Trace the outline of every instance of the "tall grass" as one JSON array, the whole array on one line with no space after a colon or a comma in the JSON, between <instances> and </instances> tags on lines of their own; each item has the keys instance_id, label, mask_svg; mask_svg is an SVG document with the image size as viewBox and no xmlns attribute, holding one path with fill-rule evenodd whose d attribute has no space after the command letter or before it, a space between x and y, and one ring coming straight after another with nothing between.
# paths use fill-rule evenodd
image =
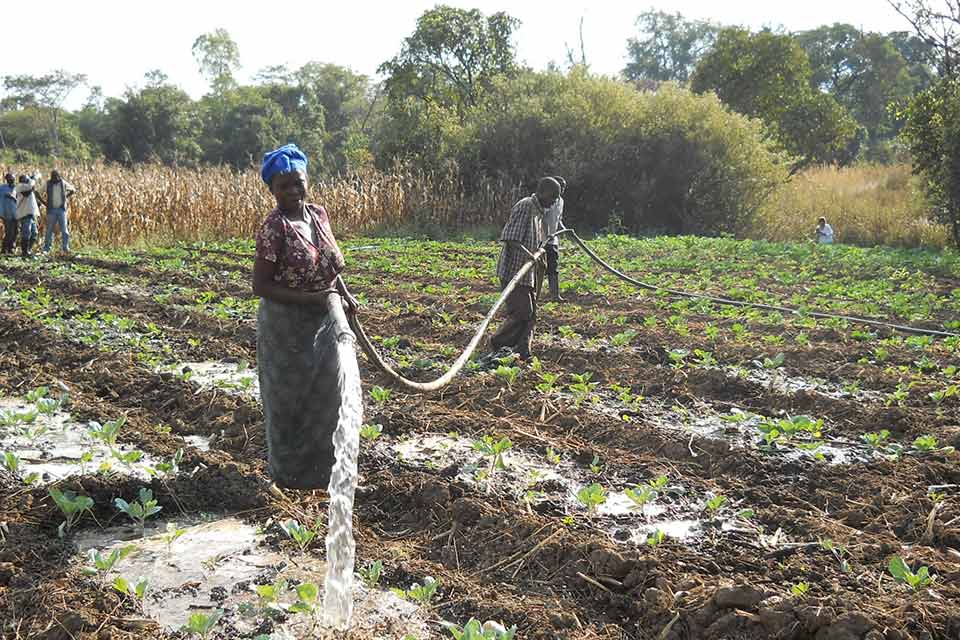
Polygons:
<instances>
[{"instance_id":1,"label":"tall grass","mask_svg":"<svg viewBox=\"0 0 960 640\"><path fill-rule=\"evenodd\" d=\"M859 165L847 168L815 168L802 173L775 192L756 219L749 235L754 238L776 241L794 241L812 238L819 217L824 216L835 230L835 241L864 246L877 245L942 248L950 244L949 228L930 220L925 199L908 165Z\"/></svg>"},{"instance_id":2,"label":"tall grass","mask_svg":"<svg viewBox=\"0 0 960 640\"><path fill-rule=\"evenodd\" d=\"M239 173L223 168L185 169L149 164L129 168L97 163L62 167L61 175L77 189L69 208L71 235L78 245L113 247L158 242L253 237L266 215L276 204L255 170ZM310 183L310 200L326 207L337 235L368 233L389 229L415 229L423 233L454 232L501 223L520 194L520 186L494 181L481 182L467 195L457 174L431 174L417 171L371 172ZM14 173L29 173L34 167L13 167Z\"/></svg>"}]
</instances>

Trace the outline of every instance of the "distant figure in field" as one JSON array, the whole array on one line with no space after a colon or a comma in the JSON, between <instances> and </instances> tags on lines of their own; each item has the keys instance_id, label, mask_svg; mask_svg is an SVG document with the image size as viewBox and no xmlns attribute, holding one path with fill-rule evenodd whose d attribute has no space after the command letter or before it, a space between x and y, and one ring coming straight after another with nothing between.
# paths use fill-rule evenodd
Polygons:
<instances>
[{"instance_id":1,"label":"distant figure in field","mask_svg":"<svg viewBox=\"0 0 960 640\"><path fill-rule=\"evenodd\" d=\"M18 233L16 212L17 213L16 179L13 174L8 172L4 176L4 183L0 185L0 215L3 219L4 233L2 248L2 252L8 254L12 253L15 245Z\"/></svg>"},{"instance_id":2,"label":"distant figure in field","mask_svg":"<svg viewBox=\"0 0 960 640\"><path fill-rule=\"evenodd\" d=\"M39 209L38 200L35 190L39 180L39 174L35 173L30 176L21 175L16 186L17 200L16 218L20 227L21 254L23 258L28 258L38 234L36 221L39 216Z\"/></svg>"},{"instance_id":3,"label":"distant figure in field","mask_svg":"<svg viewBox=\"0 0 960 640\"><path fill-rule=\"evenodd\" d=\"M547 240L546 251L547 261L546 274L549 287L550 299L560 302L564 301L559 292L559 277L558 266L560 245L558 236ZM550 236L560 230L564 229L563 220L564 201L563 196L567 184L564 178L557 176L552 177L560 185L560 195L554 203L545 213L544 219L546 235Z\"/></svg>"},{"instance_id":4,"label":"distant figure in field","mask_svg":"<svg viewBox=\"0 0 960 640\"><path fill-rule=\"evenodd\" d=\"M498 261L497 272L502 288L506 287L534 252L538 250L546 237L544 220L545 214L560 196L560 184L552 178L544 177L539 180L536 192L530 196L522 199L513 206L509 219L502 231L500 239L503 245ZM507 319L496 334L491 339L491 346L495 351L508 346L524 360L531 358L530 348L536 320L537 296L542 282L545 264L542 257L522 278L506 300Z\"/></svg>"},{"instance_id":5,"label":"distant figure in field","mask_svg":"<svg viewBox=\"0 0 960 640\"><path fill-rule=\"evenodd\" d=\"M831 226L826 221L825 217L820 217L818 221L818 225L815 231L815 239L818 244L833 244L834 232Z\"/></svg>"},{"instance_id":6,"label":"distant figure in field","mask_svg":"<svg viewBox=\"0 0 960 640\"><path fill-rule=\"evenodd\" d=\"M46 201L47 211L45 237L43 250L46 254L51 250L55 224L59 226L61 234L62 252L69 253L69 237L67 211L68 200L75 192L74 188L62 178L57 170L53 170L46 186Z\"/></svg>"}]
</instances>

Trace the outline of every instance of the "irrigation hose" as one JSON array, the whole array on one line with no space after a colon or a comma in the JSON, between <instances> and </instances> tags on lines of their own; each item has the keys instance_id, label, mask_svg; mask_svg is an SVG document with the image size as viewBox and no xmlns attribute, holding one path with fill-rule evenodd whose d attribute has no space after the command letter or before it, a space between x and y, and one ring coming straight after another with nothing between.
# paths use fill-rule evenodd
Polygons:
<instances>
[{"instance_id":1,"label":"irrigation hose","mask_svg":"<svg viewBox=\"0 0 960 640\"><path fill-rule=\"evenodd\" d=\"M487 328L504 302L520 281L541 257L545 253L547 241L562 234L569 234L577 245L595 262L611 274L636 287L655 292L659 291L677 297L703 300L717 304L745 308L752 308L792 315L800 315L824 319L839 319L853 323L886 328L901 332L938 337L960 337L957 333L908 326L852 316L804 310L776 305L735 300L704 294L678 290L651 284L638 280L620 271L599 257L573 230L568 228L550 235L537 251L531 254L529 260L525 263L502 291L499 297L481 322L469 343L447 372L432 381L420 382L408 379L392 368L376 349L364 330L357 314L349 314L349 322L363 351L372 362L396 382L410 390L419 393L426 393L439 390L451 382L467 362L479 344Z\"/></svg>"}]
</instances>

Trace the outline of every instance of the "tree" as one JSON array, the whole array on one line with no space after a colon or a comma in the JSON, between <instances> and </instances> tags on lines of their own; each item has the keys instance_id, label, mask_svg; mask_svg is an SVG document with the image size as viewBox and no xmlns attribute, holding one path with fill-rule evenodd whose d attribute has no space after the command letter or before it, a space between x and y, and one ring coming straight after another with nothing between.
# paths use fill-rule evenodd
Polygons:
<instances>
[{"instance_id":1,"label":"tree","mask_svg":"<svg viewBox=\"0 0 960 640\"><path fill-rule=\"evenodd\" d=\"M905 125L901 135L907 144L913 157L913 170L922 177L936 217L939 221L950 225L955 245L960 248L960 79L947 77L940 80L931 88L915 97L904 113Z\"/></svg>"},{"instance_id":2,"label":"tree","mask_svg":"<svg viewBox=\"0 0 960 640\"><path fill-rule=\"evenodd\" d=\"M379 72L387 75L386 87L391 103L401 106L408 96L436 104L442 107L455 109L462 120L466 109L480 104L496 76L516 73L515 54L512 35L519 22L502 11L485 17L479 10L467 10L441 5L422 14L412 35L406 39L399 55L381 65Z\"/></svg>"},{"instance_id":3,"label":"tree","mask_svg":"<svg viewBox=\"0 0 960 640\"><path fill-rule=\"evenodd\" d=\"M908 21L922 40L937 51L942 75L952 77L960 73L960 10L960 0L888 0L889 4Z\"/></svg>"},{"instance_id":4,"label":"tree","mask_svg":"<svg viewBox=\"0 0 960 640\"><path fill-rule=\"evenodd\" d=\"M220 28L210 33L202 34L194 41L191 51L198 64L201 74L205 76L210 83L214 93L219 95L236 84L232 74L240 67L238 47L229 34L225 29Z\"/></svg>"},{"instance_id":5,"label":"tree","mask_svg":"<svg viewBox=\"0 0 960 640\"><path fill-rule=\"evenodd\" d=\"M57 156L61 154L60 133L60 118L62 104L75 89L86 82L86 75L72 73L60 69L39 77L25 75L9 76L4 77L4 86L9 95L5 102L7 106L11 105L21 108L35 105L50 114L48 127L52 142L52 155Z\"/></svg>"},{"instance_id":6,"label":"tree","mask_svg":"<svg viewBox=\"0 0 960 640\"><path fill-rule=\"evenodd\" d=\"M196 105L184 91L166 81L166 76L159 71L146 73L147 84L141 89L130 88L124 95L124 100L109 99L106 108L111 134L104 144L107 157L113 160L128 163L158 161L170 164L196 164L201 154L198 142L201 124Z\"/></svg>"},{"instance_id":7,"label":"tree","mask_svg":"<svg viewBox=\"0 0 960 640\"><path fill-rule=\"evenodd\" d=\"M650 10L639 15L635 23L639 31L638 36L628 40L628 63L623 73L626 78L633 81L642 80L686 82L704 54L713 44L720 29L719 25L708 21L685 19L680 13L670 14L662 11Z\"/></svg>"},{"instance_id":8,"label":"tree","mask_svg":"<svg viewBox=\"0 0 960 640\"><path fill-rule=\"evenodd\" d=\"M738 27L721 30L714 48L703 57L692 78L691 85L695 92L714 91L723 102L739 113L761 119L769 132L796 160L791 169L795 172L811 164L849 161L857 135L857 124L836 100L811 86L812 71L806 54L794 38L765 31L754 34Z\"/></svg>"}]
</instances>

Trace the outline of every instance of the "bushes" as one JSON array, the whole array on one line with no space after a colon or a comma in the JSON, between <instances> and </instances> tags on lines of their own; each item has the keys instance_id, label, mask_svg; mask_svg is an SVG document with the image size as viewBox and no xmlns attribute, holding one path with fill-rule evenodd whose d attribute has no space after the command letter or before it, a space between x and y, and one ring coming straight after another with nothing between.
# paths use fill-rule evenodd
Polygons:
<instances>
[{"instance_id":1,"label":"bushes","mask_svg":"<svg viewBox=\"0 0 960 640\"><path fill-rule=\"evenodd\" d=\"M575 70L565 76L558 73L529 73L513 81L501 81L494 101L468 115L459 161L466 175L511 175L531 186L543 174L562 174L570 184L566 197L568 224L591 229L604 228L611 218L618 218L629 232L656 231L711 234L741 231L767 195L785 178L784 159L763 142L759 123L726 110L714 96L698 96L668 83L654 93L641 93L624 84Z\"/></svg>"}]
</instances>

